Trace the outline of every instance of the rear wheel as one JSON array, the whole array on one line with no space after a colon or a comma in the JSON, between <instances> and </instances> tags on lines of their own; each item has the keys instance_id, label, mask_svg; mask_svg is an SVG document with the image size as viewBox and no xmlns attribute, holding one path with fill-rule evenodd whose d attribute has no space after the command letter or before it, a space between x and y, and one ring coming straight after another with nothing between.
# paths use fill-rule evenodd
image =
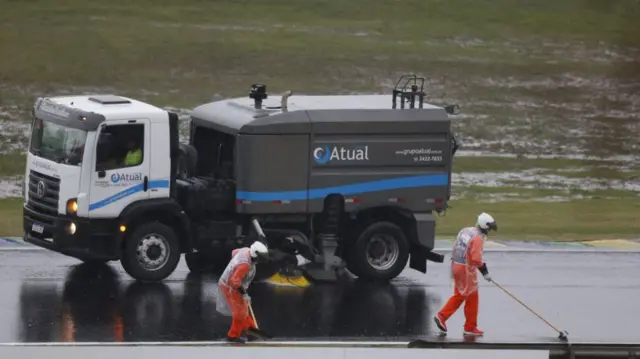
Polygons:
<instances>
[{"instance_id":1,"label":"rear wheel","mask_svg":"<svg viewBox=\"0 0 640 359\"><path fill-rule=\"evenodd\" d=\"M360 234L351 249L348 258L349 262L348 269L360 278L367 280L390 280L398 276L404 269L407 263L409 256L409 244L402 230L396 225L390 222L376 222L365 228Z\"/></svg>"},{"instance_id":2,"label":"rear wheel","mask_svg":"<svg viewBox=\"0 0 640 359\"><path fill-rule=\"evenodd\" d=\"M178 240L176 235L172 228L158 222L155 222L142 225L135 229L133 233L125 239L125 243L121 262L125 271L136 280L151 282L161 281L170 275L175 269L178 264L181 255Z\"/></svg>"}]
</instances>

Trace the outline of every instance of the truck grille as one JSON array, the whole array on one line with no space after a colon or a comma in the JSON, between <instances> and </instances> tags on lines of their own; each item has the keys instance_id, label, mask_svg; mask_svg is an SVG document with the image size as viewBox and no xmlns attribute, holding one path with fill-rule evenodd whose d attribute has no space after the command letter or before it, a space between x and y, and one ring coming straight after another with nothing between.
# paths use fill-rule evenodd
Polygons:
<instances>
[{"instance_id":1,"label":"truck grille","mask_svg":"<svg viewBox=\"0 0 640 359\"><path fill-rule=\"evenodd\" d=\"M55 178L32 170L29 174L29 185L28 189L29 197L27 204L30 208L39 213L54 216L58 216L58 208L60 185L60 179Z\"/></svg>"}]
</instances>

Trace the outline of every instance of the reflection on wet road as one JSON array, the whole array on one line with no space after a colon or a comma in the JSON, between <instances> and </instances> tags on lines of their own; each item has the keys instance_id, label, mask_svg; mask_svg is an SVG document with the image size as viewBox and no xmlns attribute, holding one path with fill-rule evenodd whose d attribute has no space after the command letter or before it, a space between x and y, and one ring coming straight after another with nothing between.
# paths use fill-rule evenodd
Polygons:
<instances>
[{"instance_id":1,"label":"reflection on wet road","mask_svg":"<svg viewBox=\"0 0 640 359\"><path fill-rule=\"evenodd\" d=\"M105 266L77 265L78 261L45 251L19 252L1 252L0 257L0 338L1 342L116 341L191 341L222 340L228 331L229 319L215 312L216 278L190 276L183 263L165 283L147 284L133 282L116 264ZM357 281L333 285L319 285L306 288L277 287L255 283L250 290L259 325L280 340L406 340L435 333L432 317L452 290L446 266L431 264L427 276L407 270L400 279L388 285L368 284ZM634 330L639 310L636 305L640 292L640 279L637 275L640 259L637 253L519 253L492 252L485 254L494 278L557 326L568 330L572 341L640 342L640 332ZM547 341L555 336L543 323L489 283L481 283L480 325L486 332L484 341ZM450 338L461 338L462 310L449 321Z\"/></svg>"}]
</instances>

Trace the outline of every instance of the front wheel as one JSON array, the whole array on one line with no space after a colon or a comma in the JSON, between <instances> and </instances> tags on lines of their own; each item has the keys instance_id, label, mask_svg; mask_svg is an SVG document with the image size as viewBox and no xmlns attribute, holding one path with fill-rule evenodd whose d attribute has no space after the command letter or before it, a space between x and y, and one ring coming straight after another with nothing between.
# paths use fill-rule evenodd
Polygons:
<instances>
[{"instance_id":1,"label":"front wheel","mask_svg":"<svg viewBox=\"0 0 640 359\"><path fill-rule=\"evenodd\" d=\"M352 248L349 258L351 262L349 266L358 277L367 280L379 280L388 281L398 276L404 269L408 261L410 248L407 240L402 230L396 225L390 222L377 222L370 225L362 231Z\"/></svg>"},{"instance_id":2,"label":"front wheel","mask_svg":"<svg viewBox=\"0 0 640 359\"><path fill-rule=\"evenodd\" d=\"M134 279L146 282L155 282L163 280L171 274L178 265L181 255L178 240L176 235L172 228L158 222L154 222L141 225L131 235L126 238L121 262L124 269Z\"/></svg>"}]
</instances>

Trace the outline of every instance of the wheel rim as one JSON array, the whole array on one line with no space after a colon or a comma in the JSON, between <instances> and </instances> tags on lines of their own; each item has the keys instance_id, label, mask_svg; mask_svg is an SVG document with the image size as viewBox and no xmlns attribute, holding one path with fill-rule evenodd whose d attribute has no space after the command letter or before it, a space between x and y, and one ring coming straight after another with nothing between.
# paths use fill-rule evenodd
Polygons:
<instances>
[{"instance_id":1,"label":"wheel rim","mask_svg":"<svg viewBox=\"0 0 640 359\"><path fill-rule=\"evenodd\" d=\"M370 266L376 270L382 271L387 270L393 266L397 261L399 257L399 247L397 242L394 237L389 235L380 234L371 238L367 245L367 261Z\"/></svg>"},{"instance_id":2,"label":"wheel rim","mask_svg":"<svg viewBox=\"0 0 640 359\"><path fill-rule=\"evenodd\" d=\"M145 270L154 271L161 269L169 260L169 243L163 236L153 233L155 234L149 234L140 241L136 249L136 256L139 263Z\"/></svg>"}]
</instances>

